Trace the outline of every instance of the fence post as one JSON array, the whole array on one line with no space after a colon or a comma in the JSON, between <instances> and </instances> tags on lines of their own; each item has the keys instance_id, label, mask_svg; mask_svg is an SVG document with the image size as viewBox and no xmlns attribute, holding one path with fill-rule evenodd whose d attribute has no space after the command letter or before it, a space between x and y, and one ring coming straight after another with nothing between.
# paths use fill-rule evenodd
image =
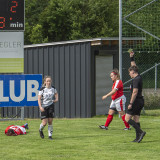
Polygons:
<instances>
[{"instance_id":1,"label":"fence post","mask_svg":"<svg viewBox=\"0 0 160 160\"><path fill-rule=\"evenodd\" d=\"M24 120L24 107L21 107L21 119Z\"/></svg>"},{"instance_id":2,"label":"fence post","mask_svg":"<svg viewBox=\"0 0 160 160\"><path fill-rule=\"evenodd\" d=\"M155 92L157 89L157 63L155 63Z\"/></svg>"},{"instance_id":3,"label":"fence post","mask_svg":"<svg viewBox=\"0 0 160 160\"><path fill-rule=\"evenodd\" d=\"M121 81L123 77L122 76L122 0L119 0L119 70Z\"/></svg>"}]
</instances>

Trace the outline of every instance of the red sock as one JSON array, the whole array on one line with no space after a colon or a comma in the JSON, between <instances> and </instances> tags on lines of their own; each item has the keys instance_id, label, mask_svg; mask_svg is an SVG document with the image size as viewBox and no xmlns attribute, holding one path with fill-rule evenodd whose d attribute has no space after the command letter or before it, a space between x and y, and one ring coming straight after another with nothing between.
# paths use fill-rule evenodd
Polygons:
<instances>
[{"instance_id":1,"label":"red sock","mask_svg":"<svg viewBox=\"0 0 160 160\"><path fill-rule=\"evenodd\" d=\"M108 115L105 125L107 128L111 122L113 118L113 115Z\"/></svg>"},{"instance_id":2,"label":"red sock","mask_svg":"<svg viewBox=\"0 0 160 160\"><path fill-rule=\"evenodd\" d=\"M126 128L130 128L129 124L125 121L125 114L124 116L123 114L122 119L124 123Z\"/></svg>"}]
</instances>

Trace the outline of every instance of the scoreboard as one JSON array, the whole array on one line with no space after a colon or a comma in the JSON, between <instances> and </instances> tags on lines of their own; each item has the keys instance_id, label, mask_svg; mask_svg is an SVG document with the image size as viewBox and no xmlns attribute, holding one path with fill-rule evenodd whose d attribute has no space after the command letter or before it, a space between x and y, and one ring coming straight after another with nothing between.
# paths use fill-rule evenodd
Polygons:
<instances>
[{"instance_id":1,"label":"scoreboard","mask_svg":"<svg viewBox=\"0 0 160 160\"><path fill-rule=\"evenodd\" d=\"M26 0L0 0L0 31L24 31L25 26L24 21L24 1Z\"/></svg>"},{"instance_id":2,"label":"scoreboard","mask_svg":"<svg viewBox=\"0 0 160 160\"><path fill-rule=\"evenodd\" d=\"M25 4L25 0L0 0L0 73L23 73L24 71L24 34L25 24L24 19Z\"/></svg>"}]
</instances>

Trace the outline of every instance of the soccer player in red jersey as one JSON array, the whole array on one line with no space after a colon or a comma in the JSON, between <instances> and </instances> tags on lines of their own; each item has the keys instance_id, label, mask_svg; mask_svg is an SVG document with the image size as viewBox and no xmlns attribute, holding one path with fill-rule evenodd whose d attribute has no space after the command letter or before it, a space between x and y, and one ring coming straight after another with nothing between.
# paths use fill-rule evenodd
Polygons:
<instances>
[{"instance_id":1,"label":"soccer player in red jersey","mask_svg":"<svg viewBox=\"0 0 160 160\"><path fill-rule=\"evenodd\" d=\"M8 136L13 136L22 135L26 134L26 129L28 129L28 125L26 122L26 124L22 126L14 125L8 126L5 130L5 134Z\"/></svg>"},{"instance_id":2,"label":"soccer player in red jersey","mask_svg":"<svg viewBox=\"0 0 160 160\"><path fill-rule=\"evenodd\" d=\"M113 82L112 91L111 91L107 94L102 97L102 100L106 99L107 97L111 96L112 100L110 105L110 109L109 110L107 119L105 125L98 126L102 129L103 129L107 130L109 125L111 122L113 118L114 113L117 111L118 111L125 125L124 131L125 130L130 130L130 126L129 125L125 120L125 108L126 98L123 93L123 83L120 79L120 75L118 70L116 69L115 69L111 72L110 76Z\"/></svg>"}]
</instances>

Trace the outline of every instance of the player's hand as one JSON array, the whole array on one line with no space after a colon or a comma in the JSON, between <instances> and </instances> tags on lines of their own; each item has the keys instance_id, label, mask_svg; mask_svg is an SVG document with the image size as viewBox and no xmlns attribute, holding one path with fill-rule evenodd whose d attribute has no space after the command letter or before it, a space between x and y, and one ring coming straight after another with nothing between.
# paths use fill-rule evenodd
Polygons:
<instances>
[{"instance_id":1,"label":"player's hand","mask_svg":"<svg viewBox=\"0 0 160 160\"><path fill-rule=\"evenodd\" d=\"M106 99L108 97L106 95L102 97L102 100Z\"/></svg>"},{"instance_id":2,"label":"player's hand","mask_svg":"<svg viewBox=\"0 0 160 160\"><path fill-rule=\"evenodd\" d=\"M128 109L132 109L132 105L130 103L128 106Z\"/></svg>"},{"instance_id":3,"label":"player's hand","mask_svg":"<svg viewBox=\"0 0 160 160\"><path fill-rule=\"evenodd\" d=\"M43 112L44 112L44 108L42 107L40 107L40 111Z\"/></svg>"},{"instance_id":4,"label":"player's hand","mask_svg":"<svg viewBox=\"0 0 160 160\"><path fill-rule=\"evenodd\" d=\"M130 52L130 57L133 57L134 56L134 52L132 52L134 51Z\"/></svg>"},{"instance_id":5,"label":"player's hand","mask_svg":"<svg viewBox=\"0 0 160 160\"><path fill-rule=\"evenodd\" d=\"M134 56L134 52L133 49L130 48L128 51L130 55L130 57L133 57Z\"/></svg>"},{"instance_id":6,"label":"player's hand","mask_svg":"<svg viewBox=\"0 0 160 160\"><path fill-rule=\"evenodd\" d=\"M58 100L54 99L56 100L53 100L54 103L58 102Z\"/></svg>"}]
</instances>

